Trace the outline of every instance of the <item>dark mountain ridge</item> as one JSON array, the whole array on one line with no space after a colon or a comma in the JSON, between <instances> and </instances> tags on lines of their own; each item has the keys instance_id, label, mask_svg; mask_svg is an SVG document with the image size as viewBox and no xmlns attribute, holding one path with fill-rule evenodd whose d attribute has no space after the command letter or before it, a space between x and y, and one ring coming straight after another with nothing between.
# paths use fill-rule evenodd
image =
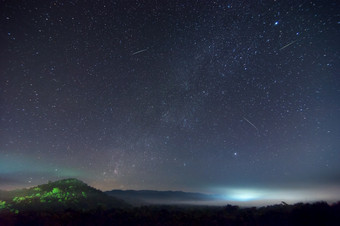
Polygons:
<instances>
[{"instance_id":1,"label":"dark mountain ridge","mask_svg":"<svg viewBox=\"0 0 340 226\"><path fill-rule=\"evenodd\" d=\"M179 204L187 202L212 201L216 200L218 196L214 195L210 195L201 193L197 193L178 191L166 191L144 190L112 190L105 193L116 198L121 199L129 203L134 205L149 204Z\"/></svg>"},{"instance_id":2,"label":"dark mountain ridge","mask_svg":"<svg viewBox=\"0 0 340 226\"><path fill-rule=\"evenodd\" d=\"M101 191L89 186L80 180L71 178L72 179L67 179L51 182L30 188L10 191L0 191L0 210L8 210L12 212L18 212L24 210L32 210L36 211L41 210L54 210L52 211L69 209L78 210L88 210L100 207L105 209L116 208L122 208L130 206L123 201L122 201L108 195Z\"/></svg>"}]
</instances>

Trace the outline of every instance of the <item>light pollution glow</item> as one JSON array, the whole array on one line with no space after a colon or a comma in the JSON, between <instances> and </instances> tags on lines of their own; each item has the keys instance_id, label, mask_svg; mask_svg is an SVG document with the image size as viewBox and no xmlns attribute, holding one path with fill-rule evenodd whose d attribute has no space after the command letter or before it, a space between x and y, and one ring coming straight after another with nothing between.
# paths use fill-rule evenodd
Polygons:
<instances>
[{"instance_id":1,"label":"light pollution glow","mask_svg":"<svg viewBox=\"0 0 340 226\"><path fill-rule=\"evenodd\" d=\"M252 205L275 204L280 203L283 201L292 204L298 202L313 202L322 200L330 203L335 200L339 199L340 195L340 186L318 186L320 187L304 188L275 189L263 188L222 188L216 189L218 194L222 195L218 196L219 202L224 202L226 201L233 204L242 205Z\"/></svg>"}]
</instances>

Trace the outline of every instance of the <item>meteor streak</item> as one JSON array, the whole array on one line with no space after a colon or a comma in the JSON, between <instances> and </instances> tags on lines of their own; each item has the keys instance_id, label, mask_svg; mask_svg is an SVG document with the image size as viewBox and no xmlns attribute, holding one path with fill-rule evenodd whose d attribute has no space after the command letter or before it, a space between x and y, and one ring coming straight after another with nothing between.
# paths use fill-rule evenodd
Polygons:
<instances>
[{"instance_id":1,"label":"meteor streak","mask_svg":"<svg viewBox=\"0 0 340 226\"><path fill-rule=\"evenodd\" d=\"M148 50L148 48L144 49L137 51L131 54L134 55L144 52Z\"/></svg>"},{"instance_id":2,"label":"meteor streak","mask_svg":"<svg viewBox=\"0 0 340 226\"><path fill-rule=\"evenodd\" d=\"M296 42L298 40L295 40L291 42L284 46L279 49L280 51L288 47Z\"/></svg>"},{"instance_id":3,"label":"meteor streak","mask_svg":"<svg viewBox=\"0 0 340 226\"><path fill-rule=\"evenodd\" d=\"M246 121L258 131L259 131L257 127L251 122L246 118L244 117L242 118Z\"/></svg>"}]
</instances>

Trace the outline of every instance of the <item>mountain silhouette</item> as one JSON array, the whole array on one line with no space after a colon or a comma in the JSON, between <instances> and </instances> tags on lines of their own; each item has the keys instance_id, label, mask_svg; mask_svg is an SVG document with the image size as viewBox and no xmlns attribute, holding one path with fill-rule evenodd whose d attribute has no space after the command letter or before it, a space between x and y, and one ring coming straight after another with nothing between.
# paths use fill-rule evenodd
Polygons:
<instances>
[{"instance_id":1,"label":"mountain silhouette","mask_svg":"<svg viewBox=\"0 0 340 226\"><path fill-rule=\"evenodd\" d=\"M0 191L0 210L6 209L12 212L19 212L25 210L35 211L44 210L62 211L68 209L84 211L99 208L107 209L114 208L127 208L129 205L123 201L108 195L101 191L89 186L80 180L71 178L72 179L67 179L51 182L30 188L11 191Z\"/></svg>"},{"instance_id":2,"label":"mountain silhouette","mask_svg":"<svg viewBox=\"0 0 340 226\"><path fill-rule=\"evenodd\" d=\"M215 200L217 199L216 195L211 195L199 193L195 193L179 191L166 191L144 190L113 190L111 191L107 191L106 194L125 201L130 204L134 205L155 204L183 204L192 202L209 201Z\"/></svg>"},{"instance_id":3,"label":"mountain silhouette","mask_svg":"<svg viewBox=\"0 0 340 226\"><path fill-rule=\"evenodd\" d=\"M25 189L10 191L0 191L0 225L108 225L215 225L339 225L340 219L339 215L340 207L340 202L330 205L326 202L308 203L299 203L292 205L285 203L270 206L241 208L232 205L220 206L191 206L185 205L203 201L208 201L219 198L217 196L198 193L191 193L176 191L163 191L143 190L139 191L129 190L115 190L103 192L91 187L77 179L65 179ZM121 199L134 203L144 204L142 206L133 208ZM164 204L177 204L175 205L162 205Z\"/></svg>"}]
</instances>

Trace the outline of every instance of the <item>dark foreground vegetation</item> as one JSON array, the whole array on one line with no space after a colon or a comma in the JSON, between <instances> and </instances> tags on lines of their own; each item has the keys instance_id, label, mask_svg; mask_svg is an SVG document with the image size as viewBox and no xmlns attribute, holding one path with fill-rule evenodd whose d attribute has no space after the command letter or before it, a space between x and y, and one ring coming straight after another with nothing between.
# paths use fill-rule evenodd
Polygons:
<instances>
[{"instance_id":1,"label":"dark foreground vegetation","mask_svg":"<svg viewBox=\"0 0 340 226\"><path fill-rule=\"evenodd\" d=\"M109 209L98 208L93 210L81 211L77 210L49 211L31 211L27 210L16 213L9 211L0 211L0 225L163 225L260 225L331 225L340 225L340 203L328 205L325 201L312 204L276 205L258 208L240 208L236 206L228 205L224 207L203 207L181 206L148 206L132 208L116 209Z\"/></svg>"}]
</instances>

